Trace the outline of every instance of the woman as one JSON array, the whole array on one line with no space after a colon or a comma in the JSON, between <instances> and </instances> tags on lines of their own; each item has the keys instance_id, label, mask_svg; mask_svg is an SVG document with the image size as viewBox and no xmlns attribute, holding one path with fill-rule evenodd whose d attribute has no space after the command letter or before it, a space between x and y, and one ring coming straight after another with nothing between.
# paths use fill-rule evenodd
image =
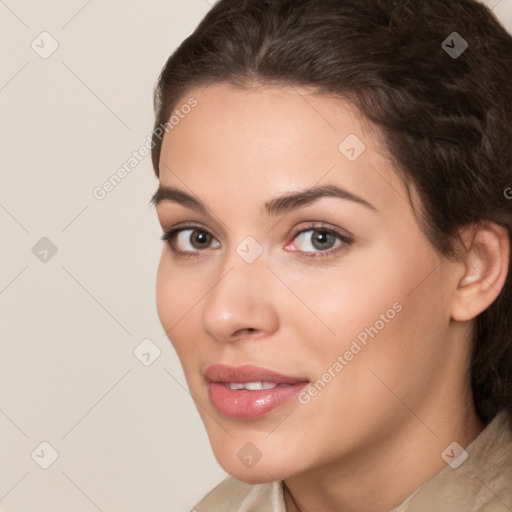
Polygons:
<instances>
[{"instance_id":1,"label":"woman","mask_svg":"<svg viewBox=\"0 0 512 512\"><path fill-rule=\"evenodd\" d=\"M195 506L196 511L379 512L392 511L512 511L512 364L510 243L512 217L512 39L487 8L473 0L220 0L165 64L155 91L155 125L151 158L161 185L153 197L165 242L157 277L158 315L178 355L217 460L230 476Z\"/></svg>"}]
</instances>

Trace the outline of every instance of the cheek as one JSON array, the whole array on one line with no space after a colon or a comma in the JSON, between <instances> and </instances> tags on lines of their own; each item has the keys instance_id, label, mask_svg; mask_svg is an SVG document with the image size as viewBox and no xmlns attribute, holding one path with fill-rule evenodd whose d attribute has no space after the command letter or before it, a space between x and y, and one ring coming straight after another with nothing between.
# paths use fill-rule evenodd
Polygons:
<instances>
[{"instance_id":1,"label":"cheek","mask_svg":"<svg viewBox=\"0 0 512 512\"><path fill-rule=\"evenodd\" d=\"M301 341L305 356L318 376L327 371L337 359L348 351L350 373L359 374L358 379L372 379L368 369L374 363L386 369L386 373L395 378L394 371L411 369L411 362L417 362L436 348L431 342L439 343L441 329L446 322L441 313L447 308L441 297L442 284L436 268L437 260L432 250L419 239L415 243L404 247L395 240L383 241L342 260L339 266L317 268L301 273L283 269L290 287L301 300L302 304L292 296L281 304L288 304L283 322L294 331L294 338Z\"/></svg>"},{"instance_id":2,"label":"cheek","mask_svg":"<svg viewBox=\"0 0 512 512\"><path fill-rule=\"evenodd\" d=\"M204 290L196 273L179 271L172 263L167 249L163 249L156 277L156 300L157 312L162 326L183 364L186 348L190 351L194 349L194 340L200 340L199 331L200 323L197 318L201 298L204 294Z\"/></svg>"},{"instance_id":3,"label":"cheek","mask_svg":"<svg viewBox=\"0 0 512 512\"><path fill-rule=\"evenodd\" d=\"M343 259L335 266L293 270L283 267L279 273L293 294L289 294L280 303L281 313L287 313L282 319L287 328L296 326L296 339L315 347L317 355L320 344L325 349L330 346L337 351L344 349L346 344L360 333L377 322L380 331L390 323L383 320L395 321L398 309L413 285L416 270L406 261L400 261L392 254L387 254L383 251L368 251L366 255L360 252Z\"/></svg>"},{"instance_id":4,"label":"cheek","mask_svg":"<svg viewBox=\"0 0 512 512\"><path fill-rule=\"evenodd\" d=\"M177 297L178 294L173 279L170 267L167 262L166 250L164 249L161 256L156 278L156 299L157 311L160 321L166 332L172 327L175 322L176 313Z\"/></svg>"},{"instance_id":5,"label":"cheek","mask_svg":"<svg viewBox=\"0 0 512 512\"><path fill-rule=\"evenodd\" d=\"M396 243L358 255L357 264L346 265L350 272L340 271L335 275L316 278L316 291L310 294L309 305L335 334L324 329L324 335L320 341L309 335L312 323L301 319L298 328L307 349L307 359L315 370L315 378L330 381L317 402L319 408L322 402L338 403L341 411L346 408L357 412L363 422L368 411L360 405L364 404L383 415L401 405L394 394L404 397L409 396L412 401L418 400L428 387L427 383L440 364L442 344L448 324L446 299L443 295L442 278L435 255L429 247L412 244L411 249L396 251ZM313 285L306 274L301 281L297 280L298 294L303 293ZM325 373L329 371L337 376L332 379ZM340 355L343 367L338 364ZM332 415L339 414L333 409Z\"/></svg>"}]
</instances>

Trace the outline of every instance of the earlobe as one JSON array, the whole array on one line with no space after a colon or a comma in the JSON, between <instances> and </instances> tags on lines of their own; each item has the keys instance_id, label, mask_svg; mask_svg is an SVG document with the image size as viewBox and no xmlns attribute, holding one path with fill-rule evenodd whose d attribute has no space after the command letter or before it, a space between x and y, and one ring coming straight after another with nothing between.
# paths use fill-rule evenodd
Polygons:
<instances>
[{"instance_id":1,"label":"earlobe","mask_svg":"<svg viewBox=\"0 0 512 512\"><path fill-rule=\"evenodd\" d=\"M500 293L506 281L509 266L510 248L510 241L506 228L495 223L483 222L477 225L465 228L461 234L467 251L461 259L464 268L464 272L457 285L454 295L451 314L454 321L470 321L490 306Z\"/></svg>"}]
</instances>

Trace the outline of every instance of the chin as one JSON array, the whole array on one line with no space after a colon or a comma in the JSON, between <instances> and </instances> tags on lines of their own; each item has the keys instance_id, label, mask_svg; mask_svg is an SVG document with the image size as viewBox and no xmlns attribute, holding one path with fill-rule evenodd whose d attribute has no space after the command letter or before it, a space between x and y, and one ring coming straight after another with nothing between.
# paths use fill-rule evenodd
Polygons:
<instances>
[{"instance_id":1,"label":"chin","mask_svg":"<svg viewBox=\"0 0 512 512\"><path fill-rule=\"evenodd\" d=\"M269 454L265 455L265 451L264 447L261 452L257 452L253 444L249 441L243 440L239 441L233 440L233 443L223 443L218 446L212 444L213 452L216 459L222 468L229 474L235 478L244 482L252 484L258 484L267 483L288 478L297 472L298 467L296 458L291 454L287 454L267 447Z\"/></svg>"},{"instance_id":2,"label":"chin","mask_svg":"<svg viewBox=\"0 0 512 512\"><path fill-rule=\"evenodd\" d=\"M273 464L266 464L262 461L260 461L251 468L243 467L238 461L234 462L232 460L226 464L217 459L224 470L238 480L251 484L262 484L285 479L290 477L290 471L285 471L281 468Z\"/></svg>"}]
</instances>

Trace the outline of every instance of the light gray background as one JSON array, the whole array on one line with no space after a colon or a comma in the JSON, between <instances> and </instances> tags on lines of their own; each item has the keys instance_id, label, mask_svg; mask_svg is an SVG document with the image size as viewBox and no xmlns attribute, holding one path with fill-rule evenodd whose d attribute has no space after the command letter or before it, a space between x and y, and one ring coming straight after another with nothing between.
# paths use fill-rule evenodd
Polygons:
<instances>
[{"instance_id":1,"label":"light gray background","mask_svg":"<svg viewBox=\"0 0 512 512\"><path fill-rule=\"evenodd\" d=\"M145 143L153 125L152 90L162 65L180 42L189 35L211 6L206 0L110 1L93 0L47 1L0 0L0 28L2 52L0 71L1 146L0 231L2 240L0 282L1 341L0 372L0 512L185 511L226 475L212 455L207 436L186 387L181 367L159 322L155 304L155 278L161 247L157 218L148 202L157 185L148 155L101 201L92 194ZM147 367L134 355L134 349L148 338L161 354ZM487 0L507 27L512 31L512 0ZM55 256L44 253L45 246L34 246L45 236L58 248ZM42 442L49 443L59 455L46 470L40 466L51 462L51 449ZM52 43L45 31L60 45L49 57ZM142 361L155 358L155 347Z\"/></svg>"}]
</instances>

